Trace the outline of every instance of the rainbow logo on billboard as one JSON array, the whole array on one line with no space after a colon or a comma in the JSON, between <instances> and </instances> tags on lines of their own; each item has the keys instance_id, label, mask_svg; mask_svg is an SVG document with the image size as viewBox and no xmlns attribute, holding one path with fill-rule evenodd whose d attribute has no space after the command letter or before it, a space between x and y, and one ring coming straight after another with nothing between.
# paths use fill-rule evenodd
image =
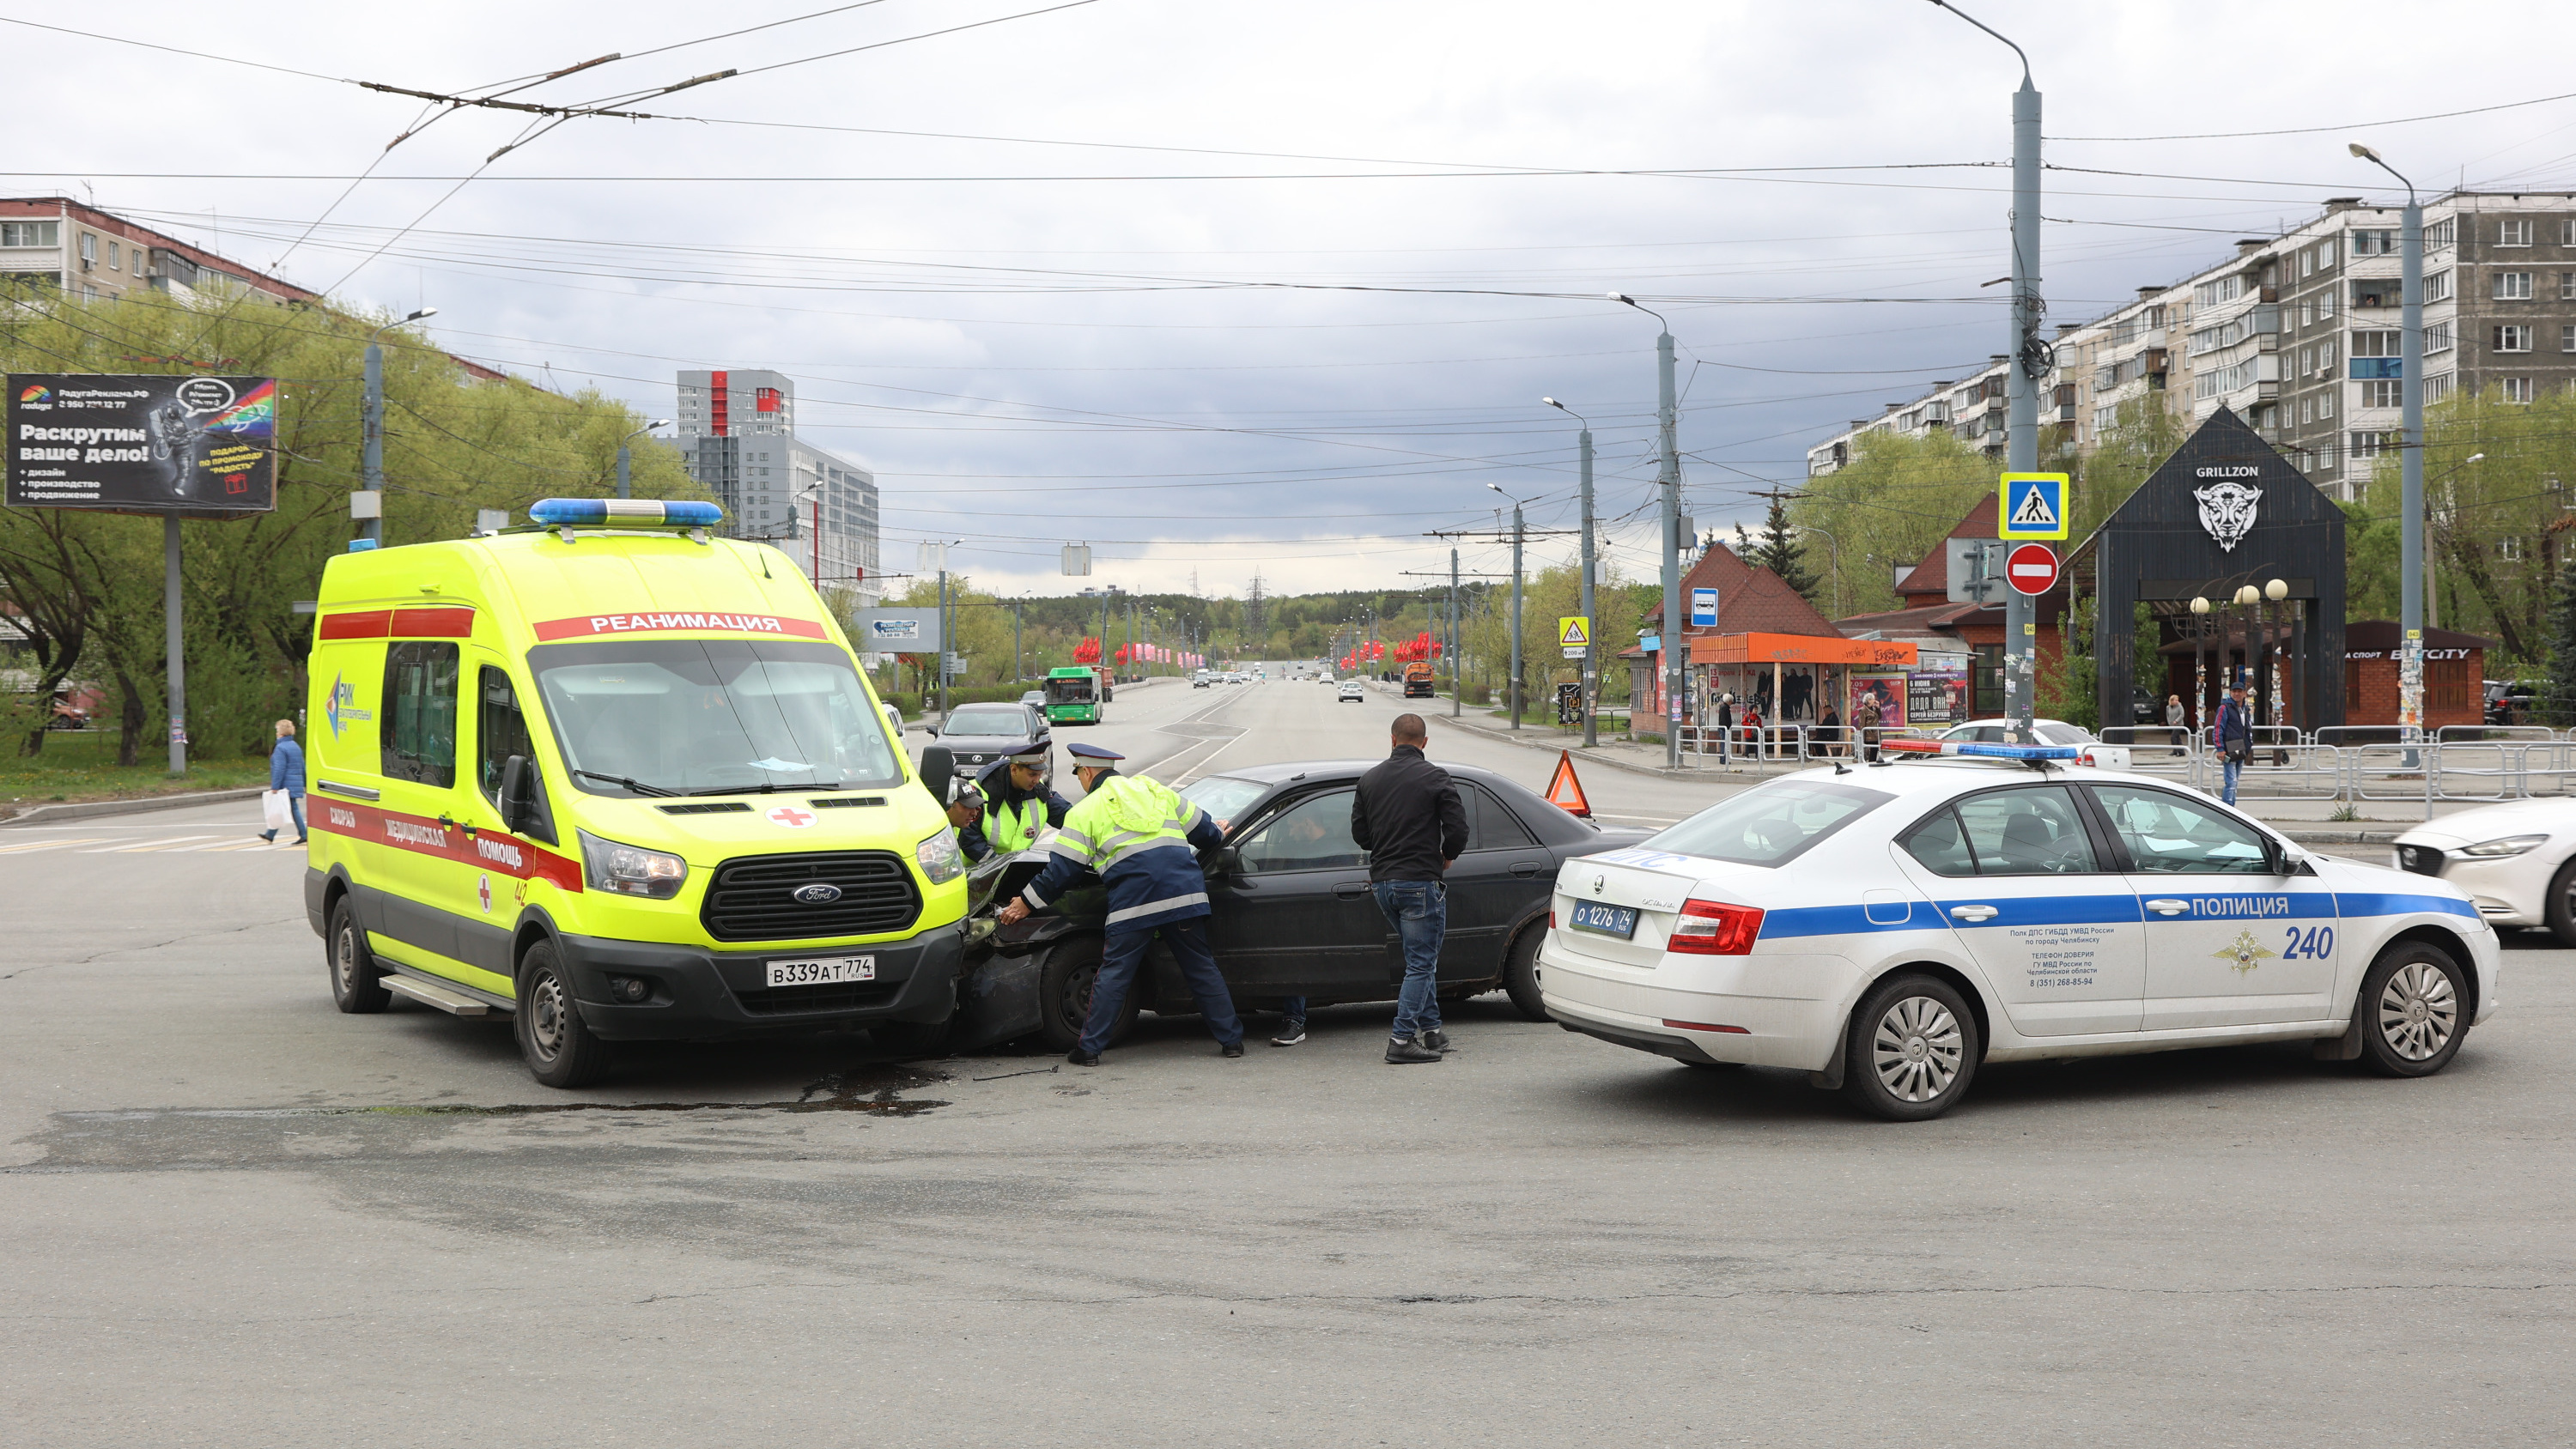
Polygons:
<instances>
[{"instance_id":1,"label":"rainbow logo on billboard","mask_svg":"<svg viewBox=\"0 0 2576 1449\"><path fill-rule=\"evenodd\" d=\"M47 401L51 397L50 389L40 384L27 386L20 394L18 401L28 403Z\"/></svg>"},{"instance_id":2,"label":"rainbow logo on billboard","mask_svg":"<svg viewBox=\"0 0 2576 1449\"><path fill-rule=\"evenodd\" d=\"M266 437L273 433L276 393L274 380L265 380L218 413L207 425L208 430L247 436Z\"/></svg>"}]
</instances>

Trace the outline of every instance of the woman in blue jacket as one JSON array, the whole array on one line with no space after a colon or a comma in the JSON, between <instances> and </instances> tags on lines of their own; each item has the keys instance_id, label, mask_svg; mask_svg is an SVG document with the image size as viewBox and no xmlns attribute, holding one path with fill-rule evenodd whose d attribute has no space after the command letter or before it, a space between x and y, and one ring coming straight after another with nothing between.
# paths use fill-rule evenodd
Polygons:
<instances>
[{"instance_id":1,"label":"woman in blue jacket","mask_svg":"<svg viewBox=\"0 0 2576 1449\"><path fill-rule=\"evenodd\" d=\"M298 833L294 844L305 845L307 833L303 801L306 793L303 753L296 739L296 727L291 720L281 719L275 723L276 742L272 749L270 790L287 790L293 820ZM277 832L274 828L261 832L261 839L274 842Z\"/></svg>"}]
</instances>

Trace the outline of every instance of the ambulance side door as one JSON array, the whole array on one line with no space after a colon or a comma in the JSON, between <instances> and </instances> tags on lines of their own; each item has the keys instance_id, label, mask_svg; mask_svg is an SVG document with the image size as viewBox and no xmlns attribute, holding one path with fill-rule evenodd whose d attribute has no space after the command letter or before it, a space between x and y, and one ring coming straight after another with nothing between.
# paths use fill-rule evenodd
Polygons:
<instances>
[{"instance_id":1,"label":"ambulance side door","mask_svg":"<svg viewBox=\"0 0 2576 1449\"><path fill-rule=\"evenodd\" d=\"M462 899L454 904L457 960L507 979L513 975L512 943L527 880L535 869L538 842L556 843L548 797L517 686L500 655L479 647L470 652L472 715L467 757L472 761L470 788L462 781L456 792L459 823L473 827L467 843L477 856ZM515 836L503 828L499 794L504 765L514 754L530 761L537 810L527 836Z\"/></svg>"},{"instance_id":2,"label":"ambulance side door","mask_svg":"<svg viewBox=\"0 0 2576 1449\"><path fill-rule=\"evenodd\" d=\"M452 877L463 868L453 858L462 839L454 824L461 648L453 641L409 640L388 643L379 720L382 823L379 827L383 913L379 931L393 940L393 959L428 969L439 963L406 955L403 946L453 960L458 952L452 905Z\"/></svg>"}]
</instances>

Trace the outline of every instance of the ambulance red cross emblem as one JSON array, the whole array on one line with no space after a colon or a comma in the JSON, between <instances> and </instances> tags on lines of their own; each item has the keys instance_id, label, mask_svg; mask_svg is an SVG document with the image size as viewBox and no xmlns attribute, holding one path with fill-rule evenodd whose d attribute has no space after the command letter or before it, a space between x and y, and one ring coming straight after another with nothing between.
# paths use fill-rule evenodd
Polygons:
<instances>
[{"instance_id":1,"label":"ambulance red cross emblem","mask_svg":"<svg viewBox=\"0 0 2576 1449\"><path fill-rule=\"evenodd\" d=\"M766 816L772 823L785 828L800 829L811 827L819 817L814 812L793 806L780 806L766 812Z\"/></svg>"},{"instance_id":2,"label":"ambulance red cross emblem","mask_svg":"<svg viewBox=\"0 0 2576 1449\"><path fill-rule=\"evenodd\" d=\"M493 898L490 879L487 873L479 877L478 894L483 913L489 914L492 909Z\"/></svg>"}]
</instances>

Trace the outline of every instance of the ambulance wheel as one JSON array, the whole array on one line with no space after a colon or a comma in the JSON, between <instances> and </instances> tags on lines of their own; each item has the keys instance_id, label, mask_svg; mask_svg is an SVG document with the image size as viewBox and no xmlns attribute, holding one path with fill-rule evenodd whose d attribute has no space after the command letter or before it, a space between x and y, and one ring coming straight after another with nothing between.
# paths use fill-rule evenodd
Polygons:
<instances>
[{"instance_id":1,"label":"ambulance wheel","mask_svg":"<svg viewBox=\"0 0 2576 1449\"><path fill-rule=\"evenodd\" d=\"M1078 1044L1088 1019L1093 991L1103 959L1103 943L1095 937L1065 941L1051 952L1041 974L1040 993L1043 1039L1051 1050L1068 1051ZM1133 982L1108 1039L1114 1046L1129 1033L1139 1013L1142 982Z\"/></svg>"},{"instance_id":2,"label":"ambulance wheel","mask_svg":"<svg viewBox=\"0 0 2576 1449\"><path fill-rule=\"evenodd\" d=\"M523 1060L539 1084L561 1089L585 1086L599 1077L608 1069L609 1044L595 1036L581 1017L570 982L558 962L552 944L540 942L530 948L520 963L514 1029Z\"/></svg>"},{"instance_id":3,"label":"ambulance wheel","mask_svg":"<svg viewBox=\"0 0 2576 1449\"><path fill-rule=\"evenodd\" d=\"M1967 1093L1981 1053L1975 1017L1953 986L1928 975L1905 974L1890 978L1865 995L1847 1025L1844 1095L1863 1112L1890 1121L1922 1121L1943 1115Z\"/></svg>"},{"instance_id":4,"label":"ambulance wheel","mask_svg":"<svg viewBox=\"0 0 2576 1449\"><path fill-rule=\"evenodd\" d=\"M1515 1010L1528 1021L1545 1022L1550 1019L1544 1008L1539 987L1538 951L1546 929L1542 926L1534 925L1522 932L1509 949L1500 983Z\"/></svg>"},{"instance_id":5,"label":"ambulance wheel","mask_svg":"<svg viewBox=\"0 0 2576 1449\"><path fill-rule=\"evenodd\" d=\"M2550 881L2545 899L2544 914L2547 929L2561 946L2576 947L2576 859L2561 866Z\"/></svg>"},{"instance_id":6,"label":"ambulance wheel","mask_svg":"<svg viewBox=\"0 0 2576 1449\"><path fill-rule=\"evenodd\" d=\"M2365 976L2355 1006L2362 1019L2362 1062L2371 1072L2392 1077L2421 1077L2440 1071L2455 1056L2468 1028L2463 971L2446 952L2420 942L2401 941L2382 953Z\"/></svg>"},{"instance_id":7,"label":"ambulance wheel","mask_svg":"<svg viewBox=\"0 0 2576 1449\"><path fill-rule=\"evenodd\" d=\"M332 906L326 948L333 998L339 1011L350 1014L369 1014L385 1011L392 995L381 983L382 971L376 967L349 897L345 894Z\"/></svg>"}]
</instances>

